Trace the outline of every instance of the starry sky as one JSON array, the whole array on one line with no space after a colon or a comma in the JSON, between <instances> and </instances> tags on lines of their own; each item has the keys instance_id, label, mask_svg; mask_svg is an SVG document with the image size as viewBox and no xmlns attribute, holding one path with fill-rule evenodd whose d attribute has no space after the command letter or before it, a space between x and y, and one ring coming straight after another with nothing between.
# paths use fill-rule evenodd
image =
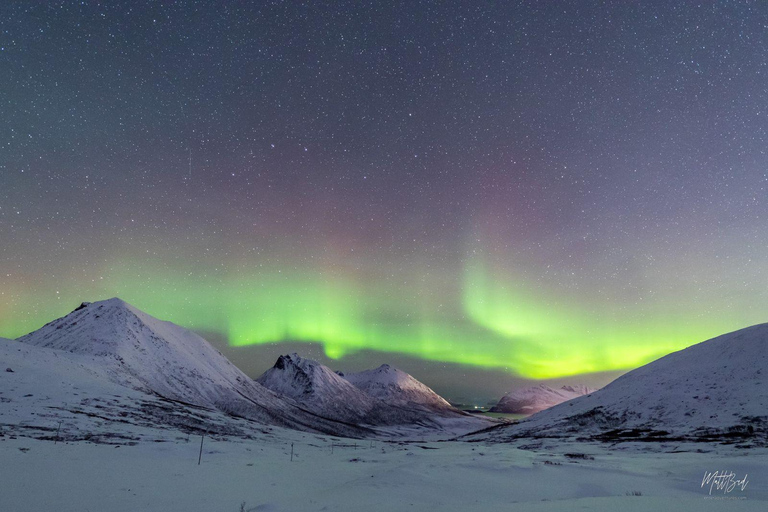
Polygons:
<instances>
[{"instance_id":1,"label":"starry sky","mask_svg":"<svg viewBox=\"0 0 768 512\"><path fill-rule=\"evenodd\" d=\"M289 348L349 370L395 361L422 380L456 396L516 382L560 379L603 384L618 374L715 335L768 320L768 5L763 2L453 2L397 1L379 2L25 2L0 2L0 336L18 337L88 301L118 296L153 315L199 331L254 377Z\"/></svg>"}]
</instances>

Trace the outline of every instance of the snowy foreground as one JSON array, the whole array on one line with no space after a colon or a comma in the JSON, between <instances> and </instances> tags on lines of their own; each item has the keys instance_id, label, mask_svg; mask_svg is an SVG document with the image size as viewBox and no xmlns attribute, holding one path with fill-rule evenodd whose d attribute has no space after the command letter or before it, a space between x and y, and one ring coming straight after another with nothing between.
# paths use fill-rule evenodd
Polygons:
<instances>
[{"instance_id":1,"label":"snowy foreground","mask_svg":"<svg viewBox=\"0 0 768 512\"><path fill-rule=\"evenodd\" d=\"M0 440L0 510L7 511L239 511L245 502L244 510L273 511L513 510L556 511L591 510L617 511L665 510L688 511L768 510L768 449L754 448L746 451L727 446L696 443L663 446L667 453L649 452L644 444L606 445L547 441L535 446L521 442L489 445L463 442L414 443L349 440L277 429L251 440L204 438L202 463L198 465L200 437L147 428L141 441L133 446L51 441L12 436L8 429ZM700 487L705 471L733 471L739 480L747 475L748 483L743 492L738 485L731 493ZM291 442L295 453L291 462Z\"/></svg>"}]
</instances>

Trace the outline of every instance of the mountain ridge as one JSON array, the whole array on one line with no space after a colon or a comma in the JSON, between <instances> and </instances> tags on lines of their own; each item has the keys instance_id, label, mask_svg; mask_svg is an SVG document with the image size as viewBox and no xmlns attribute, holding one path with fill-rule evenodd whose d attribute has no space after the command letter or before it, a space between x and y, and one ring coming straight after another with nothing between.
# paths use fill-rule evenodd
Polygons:
<instances>
[{"instance_id":1,"label":"mountain ridge","mask_svg":"<svg viewBox=\"0 0 768 512\"><path fill-rule=\"evenodd\" d=\"M327 417L368 425L396 427L410 424L419 425L430 429L441 430L449 423L464 423L478 429L487 427L487 420L471 416L454 408L432 390L408 374L386 364L375 369L351 374L336 372L316 361L294 354L280 355L274 366L255 380L273 391L291 397L310 410Z\"/></svg>"},{"instance_id":2,"label":"mountain ridge","mask_svg":"<svg viewBox=\"0 0 768 512\"><path fill-rule=\"evenodd\" d=\"M84 302L73 311L14 341L19 346L5 345L1 349L9 354L20 346L35 347L28 356L43 358L49 363L59 357L72 362L70 375L87 374L104 383L116 384L177 405L178 410L173 414L176 425L184 415L182 408L200 408L269 425L347 437L401 437L425 431L448 434L482 428L487 425L461 418L450 425L459 429L448 432L448 421L423 408L403 407L369 395L329 369L311 360L304 360L297 355L281 357L276 365L284 370L289 366L297 370L290 381L294 389L276 387L277 392L248 377L201 336L175 324L155 318L118 298L90 303ZM114 408L115 413L121 415L127 411ZM89 385L97 396L97 386Z\"/></svg>"},{"instance_id":3,"label":"mountain ridge","mask_svg":"<svg viewBox=\"0 0 768 512\"><path fill-rule=\"evenodd\" d=\"M597 391L535 414L515 425L505 426L484 434L469 435L473 440L502 441L522 437L568 437L598 439L607 441L652 440L719 440L725 442L751 441L768 443L768 323L756 325L718 336L670 354L629 372Z\"/></svg>"},{"instance_id":4,"label":"mountain ridge","mask_svg":"<svg viewBox=\"0 0 768 512\"><path fill-rule=\"evenodd\" d=\"M578 385L565 385L558 388L552 388L544 384L517 389L505 394L489 412L516 414L533 414L567 401L596 391L586 386Z\"/></svg>"},{"instance_id":5,"label":"mountain ridge","mask_svg":"<svg viewBox=\"0 0 768 512\"><path fill-rule=\"evenodd\" d=\"M281 397L252 380L200 336L170 322L158 320L116 297L93 303L84 303L70 314L50 322L39 329L17 339L18 342L93 358L94 370L110 382L179 402L212 409L258 421L267 424L320 432L354 436L365 436L369 429L352 427L305 410L301 405Z\"/></svg>"}]
</instances>

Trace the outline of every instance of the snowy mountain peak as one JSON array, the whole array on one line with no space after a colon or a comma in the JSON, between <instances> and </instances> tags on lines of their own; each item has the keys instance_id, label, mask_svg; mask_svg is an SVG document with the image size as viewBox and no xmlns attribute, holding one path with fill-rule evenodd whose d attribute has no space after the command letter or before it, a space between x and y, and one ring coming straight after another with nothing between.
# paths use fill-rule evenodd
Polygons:
<instances>
[{"instance_id":1,"label":"snowy mountain peak","mask_svg":"<svg viewBox=\"0 0 768 512\"><path fill-rule=\"evenodd\" d=\"M581 385L564 385L560 389L570 393L574 393L580 396L590 394L596 390L587 386Z\"/></svg>"},{"instance_id":2,"label":"snowy mountain peak","mask_svg":"<svg viewBox=\"0 0 768 512\"><path fill-rule=\"evenodd\" d=\"M414 404L440 410L452 409L449 403L428 387L409 374L387 364L383 364L377 368L356 373L347 374L343 377L355 386L370 395L391 403L399 405Z\"/></svg>"},{"instance_id":3,"label":"snowy mountain peak","mask_svg":"<svg viewBox=\"0 0 768 512\"><path fill-rule=\"evenodd\" d=\"M118 298L82 305L69 314L17 340L30 345L63 351L87 360L87 364L114 383L172 400L223 411L267 423L319 431L360 435L362 430L328 421L310 414L266 389L245 375L202 337L173 323L156 319Z\"/></svg>"},{"instance_id":4,"label":"snowy mountain peak","mask_svg":"<svg viewBox=\"0 0 768 512\"><path fill-rule=\"evenodd\" d=\"M290 353L292 354L283 355L279 356L274 366L273 367L277 369L283 370L290 367L296 367L300 368L303 366L311 365L314 361L302 359L297 353Z\"/></svg>"},{"instance_id":5,"label":"snowy mountain peak","mask_svg":"<svg viewBox=\"0 0 768 512\"><path fill-rule=\"evenodd\" d=\"M159 320L118 298L112 298L92 303L84 302L69 314L51 322L34 332L19 338L20 342L82 354L118 357L127 364L134 363L138 366L148 364L155 369L161 361L174 365L204 366L215 372L225 368L229 372L236 368L205 340L192 332L170 322Z\"/></svg>"},{"instance_id":6,"label":"snowy mountain peak","mask_svg":"<svg viewBox=\"0 0 768 512\"><path fill-rule=\"evenodd\" d=\"M274 389L272 390L286 395L294 397L304 394L310 393L312 389L312 384L308 375L297 363L290 355L280 355L272 369L281 371L282 376L290 373L290 377L282 377L278 382L291 383L290 389L282 389L278 390ZM269 374L274 375L276 371ZM278 381L278 379L273 380Z\"/></svg>"},{"instance_id":7,"label":"snowy mountain peak","mask_svg":"<svg viewBox=\"0 0 768 512\"><path fill-rule=\"evenodd\" d=\"M44 367L51 368L59 360L68 362L68 368L81 368L100 383L93 388L117 384L184 407L192 406L264 423L329 434L359 437L371 435L382 428L401 426L407 431L424 428L443 429L443 423L432 420L428 411L395 407L367 394L323 365L294 353L281 356L260 380L265 386L249 378L200 336L172 323L154 318L118 298L91 303L84 303L66 316L56 320L6 346L0 346L0 359L11 360L3 354L15 352L13 345L39 357ZM462 425L468 428L483 428L465 421ZM380 430L387 435L395 435L393 430Z\"/></svg>"},{"instance_id":8,"label":"snowy mountain peak","mask_svg":"<svg viewBox=\"0 0 768 512\"><path fill-rule=\"evenodd\" d=\"M83 304L66 316L58 319L27 335L20 337L18 341L33 345L102 358L104 367L110 367L111 374L123 384L144 389L148 388L164 396L202 405L210 405L210 401L201 395L208 386L225 386L250 380L200 336L174 324L154 318L118 298Z\"/></svg>"},{"instance_id":9,"label":"snowy mountain peak","mask_svg":"<svg viewBox=\"0 0 768 512\"><path fill-rule=\"evenodd\" d=\"M497 405L492 408L491 412L515 414L532 414L586 394L592 393L594 390L586 386L580 385L567 385L557 389L552 388L541 383L534 386L518 389L504 395Z\"/></svg>"},{"instance_id":10,"label":"snowy mountain peak","mask_svg":"<svg viewBox=\"0 0 768 512\"><path fill-rule=\"evenodd\" d=\"M257 379L257 382L278 393L295 398L307 395L326 392L334 392L341 393L353 391L344 379L325 366L313 360L304 358L295 353L279 356L274 366Z\"/></svg>"},{"instance_id":11,"label":"snowy mountain peak","mask_svg":"<svg viewBox=\"0 0 768 512\"><path fill-rule=\"evenodd\" d=\"M359 422L368 417L371 412L381 404L367 395L329 368L314 360L303 358L295 353L279 356L274 366L255 380L261 385L279 394L296 400L317 414L352 422Z\"/></svg>"},{"instance_id":12,"label":"snowy mountain peak","mask_svg":"<svg viewBox=\"0 0 768 512\"><path fill-rule=\"evenodd\" d=\"M406 373L385 364L375 369L351 374L336 372L318 362L300 357L296 354L281 355L274 366L257 379L260 384L277 393L292 398L309 410L323 417L360 424L397 426L418 424L432 429L443 430L449 425L462 429L479 429L487 427L488 423L477 418L473 418L455 409L436 393Z\"/></svg>"},{"instance_id":13,"label":"snowy mountain peak","mask_svg":"<svg viewBox=\"0 0 768 512\"><path fill-rule=\"evenodd\" d=\"M91 304L90 302L82 302L80 306L79 306L74 310L75 312L85 308Z\"/></svg>"},{"instance_id":14,"label":"snowy mountain peak","mask_svg":"<svg viewBox=\"0 0 768 512\"><path fill-rule=\"evenodd\" d=\"M84 302L70 313L47 324L33 333L20 337L19 341L35 345L48 347L75 353L99 355L115 354L126 339L120 335L133 327L139 329L141 323L134 309L118 297L93 303Z\"/></svg>"}]
</instances>

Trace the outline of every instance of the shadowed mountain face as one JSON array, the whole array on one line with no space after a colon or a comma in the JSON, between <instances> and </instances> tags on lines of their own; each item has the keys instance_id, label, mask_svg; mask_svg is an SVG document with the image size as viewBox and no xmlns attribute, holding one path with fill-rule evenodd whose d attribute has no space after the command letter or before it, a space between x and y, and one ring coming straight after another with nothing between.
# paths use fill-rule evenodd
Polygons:
<instances>
[{"instance_id":1,"label":"shadowed mountain face","mask_svg":"<svg viewBox=\"0 0 768 512\"><path fill-rule=\"evenodd\" d=\"M256 380L260 384L276 393L296 400L309 410L325 416L353 423L376 423L384 413L385 404L377 402L328 368L314 361L302 358L295 354L280 356L274 366Z\"/></svg>"},{"instance_id":2,"label":"shadowed mountain face","mask_svg":"<svg viewBox=\"0 0 768 512\"><path fill-rule=\"evenodd\" d=\"M666 356L628 373L594 393L572 400L536 414L518 424L475 435L473 439L501 441L524 436L542 437L587 436L610 441L623 440L679 439L768 442L768 324L760 324L714 338Z\"/></svg>"},{"instance_id":3,"label":"shadowed mountain face","mask_svg":"<svg viewBox=\"0 0 768 512\"><path fill-rule=\"evenodd\" d=\"M479 429L489 425L486 421L472 417L454 408L430 389L406 373L386 365L375 369L348 375L335 371L317 362L294 354L280 356L274 366L257 379L259 383L277 393L294 399L304 407L320 415L342 421L375 426L393 426L415 424L431 429L442 429L444 420L464 421L466 430Z\"/></svg>"}]
</instances>

